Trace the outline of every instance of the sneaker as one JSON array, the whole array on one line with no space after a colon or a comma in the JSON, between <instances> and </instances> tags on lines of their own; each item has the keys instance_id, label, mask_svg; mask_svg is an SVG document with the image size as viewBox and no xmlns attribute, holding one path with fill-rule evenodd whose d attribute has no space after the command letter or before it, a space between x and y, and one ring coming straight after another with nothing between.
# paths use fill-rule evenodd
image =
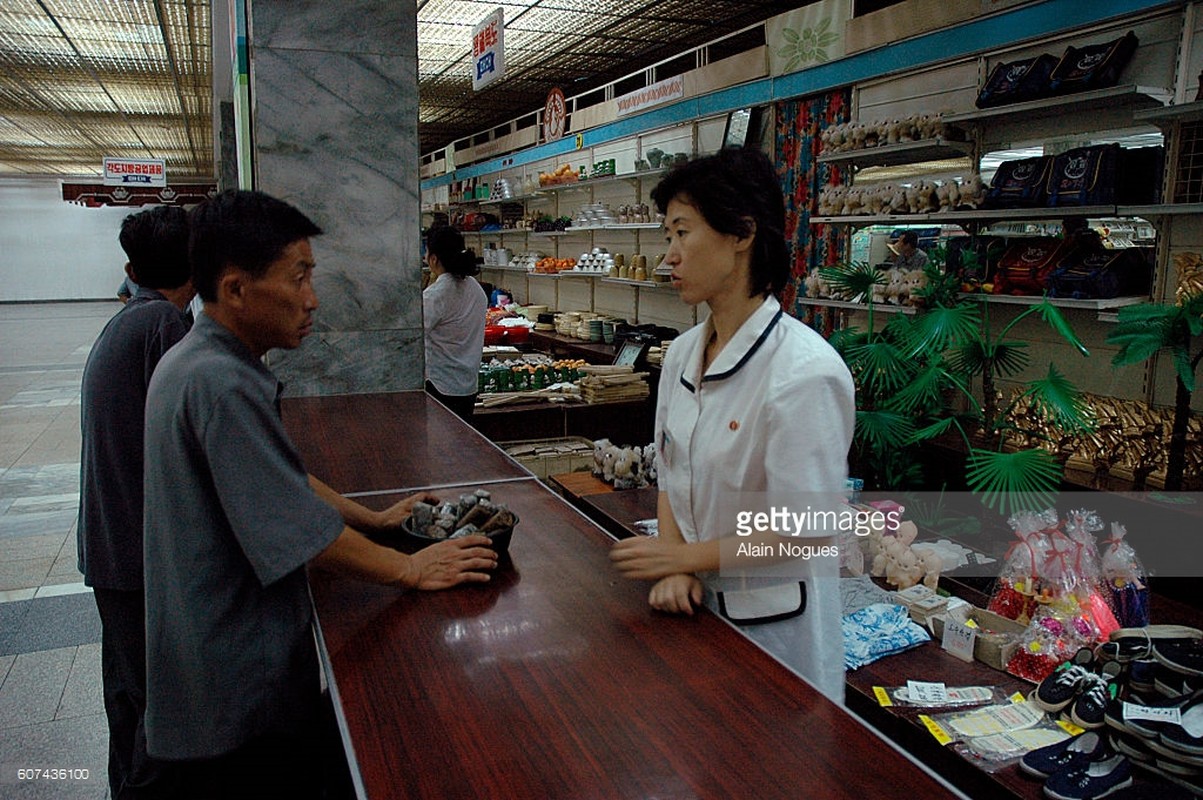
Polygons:
<instances>
[{"instance_id":1,"label":"sneaker","mask_svg":"<svg viewBox=\"0 0 1203 800\"><path fill-rule=\"evenodd\" d=\"M1162 665L1150 656L1146 659L1134 659L1128 663L1128 686L1132 691L1147 695L1157 692L1156 681L1157 677L1163 669Z\"/></svg>"},{"instance_id":2,"label":"sneaker","mask_svg":"<svg viewBox=\"0 0 1203 800\"><path fill-rule=\"evenodd\" d=\"M1019 766L1025 773L1041 778L1047 778L1056 773L1083 765L1092 760L1104 756L1104 749L1108 746L1105 738L1092 731L1028 752L1020 759Z\"/></svg>"},{"instance_id":3,"label":"sneaker","mask_svg":"<svg viewBox=\"0 0 1203 800\"><path fill-rule=\"evenodd\" d=\"M1161 734L1171 723L1153 720L1130 718L1125 713L1125 705L1134 706L1138 709L1143 706L1151 708L1182 708L1190 704L1203 701L1203 690L1190 695L1154 701L1149 703L1138 703L1116 699L1109 702L1104 713L1104 722L1115 729L1138 736L1144 739L1159 739Z\"/></svg>"},{"instance_id":4,"label":"sneaker","mask_svg":"<svg viewBox=\"0 0 1203 800\"><path fill-rule=\"evenodd\" d=\"M1156 660L1173 671L1187 676L1203 676L1203 641L1196 640L1155 641L1153 648L1153 655Z\"/></svg>"},{"instance_id":5,"label":"sneaker","mask_svg":"<svg viewBox=\"0 0 1203 800\"><path fill-rule=\"evenodd\" d=\"M1203 683L1173 670L1157 662L1158 669L1154 679L1154 687L1156 692L1167 698L1177 698L1191 694Z\"/></svg>"},{"instance_id":6,"label":"sneaker","mask_svg":"<svg viewBox=\"0 0 1203 800\"><path fill-rule=\"evenodd\" d=\"M1149 742L1136 736L1120 734L1111 734L1108 740L1112 748L1132 760L1134 764L1154 762L1156 755L1152 749L1148 746Z\"/></svg>"},{"instance_id":7,"label":"sneaker","mask_svg":"<svg viewBox=\"0 0 1203 800\"><path fill-rule=\"evenodd\" d=\"M1189 761L1203 765L1203 696L1196 692L1188 702L1181 707L1179 722L1163 724L1160 730L1159 742L1173 750L1191 757Z\"/></svg>"},{"instance_id":8,"label":"sneaker","mask_svg":"<svg viewBox=\"0 0 1203 800\"><path fill-rule=\"evenodd\" d=\"M1030 698L1032 703L1046 712L1057 713L1074 701L1084 684L1093 674L1087 667L1093 663L1093 652L1086 648L1082 648L1068 661L1059 666L1041 682Z\"/></svg>"},{"instance_id":9,"label":"sneaker","mask_svg":"<svg viewBox=\"0 0 1203 800\"><path fill-rule=\"evenodd\" d=\"M1105 712L1109 703L1117 699L1119 694L1121 665L1117 662L1108 662L1103 665L1102 675L1090 674L1082 683L1083 689L1072 705L1070 715L1073 722L1082 728L1091 729L1101 727L1105 720Z\"/></svg>"},{"instance_id":10,"label":"sneaker","mask_svg":"<svg viewBox=\"0 0 1203 800\"><path fill-rule=\"evenodd\" d=\"M1093 800L1104 797L1132 785L1132 773L1131 764L1125 756L1113 753L1109 757L1056 773L1047 780L1044 786L1044 794L1055 800Z\"/></svg>"}]
</instances>

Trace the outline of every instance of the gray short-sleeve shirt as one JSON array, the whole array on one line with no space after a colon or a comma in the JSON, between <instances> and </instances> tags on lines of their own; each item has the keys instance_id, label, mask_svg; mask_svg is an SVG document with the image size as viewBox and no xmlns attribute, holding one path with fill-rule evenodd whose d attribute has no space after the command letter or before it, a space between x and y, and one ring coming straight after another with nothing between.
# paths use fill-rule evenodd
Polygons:
<instances>
[{"instance_id":1,"label":"gray short-sleeve shirt","mask_svg":"<svg viewBox=\"0 0 1203 800\"><path fill-rule=\"evenodd\" d=\"M344 526L338 513L314 494L299 456L286 434L279 415L279 381L230 331L202 313L188 336L162 360L150 384L146 422L145 535L148 682L146 723L149 753L165 759L207 758L226 753L264 733L291 730L312 713L319 682L305 564L332 543Z\"/></svg>"},{"instance_id":2,"label":"gray short-sleeve shirt","mask_svg":"<svg viewBox=\"0 0 1203 800\"><path fill-rule=\"evenodd\" d=\"M149 381L163 355L186 335L188 328L183 313L160 292L143 287L106 325L91 349L84 370L81 391L81 449L80 508L77 528L78 566L86 585L109 590L141 591L143 586L143 437L145 400Z\"/></svg>"}]
</instances>

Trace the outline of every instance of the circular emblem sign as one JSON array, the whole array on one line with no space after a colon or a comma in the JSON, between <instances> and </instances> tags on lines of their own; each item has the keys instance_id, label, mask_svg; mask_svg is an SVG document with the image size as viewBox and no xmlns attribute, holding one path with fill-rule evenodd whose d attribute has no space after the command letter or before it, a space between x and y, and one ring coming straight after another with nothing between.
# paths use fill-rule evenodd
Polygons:
<instances>
[{"instance_id":1,"label":"circular emblem sign","mask_svg":"<svg viewBox=\"0 0 1203 800\"><path fill-rule=\"evenodd\" d=\"M566 102L563 92L558 88L553 88L549 93L545 105L543 119L543 133L545 142L557 140L564 134L566 119Z\"/></svg>"}]
</instances>

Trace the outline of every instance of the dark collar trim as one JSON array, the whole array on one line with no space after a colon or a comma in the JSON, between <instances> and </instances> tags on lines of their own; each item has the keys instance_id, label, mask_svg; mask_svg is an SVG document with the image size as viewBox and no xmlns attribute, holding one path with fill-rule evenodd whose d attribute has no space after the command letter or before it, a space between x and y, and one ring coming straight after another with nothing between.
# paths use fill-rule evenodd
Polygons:
<instances>
[{"instance_id":1,"label":"dark collar trim","mask_svg":"<svg viewBox=\"0 0 1203 800\"><path fill-rule=\"evenodd\" d=\"M695 386L685 379L684 373L680 377L680 383L692 393L696 392Z\"/></svg>"},{"instance_id":2,"label":"dark collar trim","mask_svg":"<svg viewBox=\"0 0 1203 800\"><path fill-rule=\"evenodd\" d=\"M779 309L769 324L740 360L728 371L717 374L703 376L702 382L721 380L729 377L741 369L744 365L756 352L760 348L784 313L784 309Z\"/></svg>"}]
</instances>

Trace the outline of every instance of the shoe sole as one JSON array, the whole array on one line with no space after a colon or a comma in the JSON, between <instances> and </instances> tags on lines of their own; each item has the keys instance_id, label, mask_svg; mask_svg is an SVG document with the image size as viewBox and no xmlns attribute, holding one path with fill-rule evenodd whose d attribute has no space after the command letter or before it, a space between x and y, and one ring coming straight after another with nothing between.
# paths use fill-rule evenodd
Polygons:
<instances>
[{"instance_id":1,"label":"shoe sole","mask_svg":"<svg viewBox=\"0 0 1203 800\"><path fill-rule=\"evenodd\" d=\"M1133 785L1133 779L1129 776L1128 778L1103 792L1089 795L1092 800L1105 797ZM1046 784L1043 791L1045 795L1053 800L1084 800L1079 796L1069 796L1059 794L1049 789Z\"/></svg>"},{"instance_id":2,"label":"shoe sole","mask_svg":"<svg viewBox=\"0 0 1203 800\"><path fill-rule=\"evenodd\" d=\"M1174 773L1151 763L1139 762L1132 762L1136 768L1143 770L1189 791L1196 796L1203 794L1203 781L1193 781L1186 776Z\"/></svg>"},{"instance_id":3,"label":"shoe sole","mask_svg":"<svg viewBox=\"0 0 1203 800\"><path fill-rule=\"evenodd\" d=\"M1171 658L1161 653L1154 646L1152 654L1155 659L1161 664L1167 668L1181 675L1193 677L1203 676L1203 669L1196 668L1174 662Z\"/></svg>"},{"instance_id":4,"label":"shoe sole","mask_svg":"<svg viewBox=\"0 0 1203 800\"><path fill-rule=\"evenodd\" d=\"M1111 746L1118 752L1126 756L1134 762L1146 763L1150 763L1154 761L1155 755L1147 750L1142 750L1136 745L1121 737L1112 735L1109 738Z\"/></svg>"},{"instance_id":5,"label":"shoe sole","mask_svg":"<svg viewBox=\"0 0 1203 800\"><path fill-rule=\"evenodd\" d=\"M1193 769L1198 774L1203 775L1203 754L1190 753L1177 749L1164 739L1148 740L1147 745L1158 757L1156 761L1168 760L1180 767L1179 773L1184 774L1181 769Z\"/></svg>"},{"instance_id":6,"label":"shoe sole","mask_svg":"<svg viewBox=\"0 0 1203 800\"><path fill-rule=\"evenodd\" d=\"M1129 639L1145 641L1150 640L1175 639L1203 639L1203 630L1187 626L1168 624L1158 624L1137 628L1120 628L1112 631L1108 638L1113 642Z\"/></svg>"}]
</instances>

